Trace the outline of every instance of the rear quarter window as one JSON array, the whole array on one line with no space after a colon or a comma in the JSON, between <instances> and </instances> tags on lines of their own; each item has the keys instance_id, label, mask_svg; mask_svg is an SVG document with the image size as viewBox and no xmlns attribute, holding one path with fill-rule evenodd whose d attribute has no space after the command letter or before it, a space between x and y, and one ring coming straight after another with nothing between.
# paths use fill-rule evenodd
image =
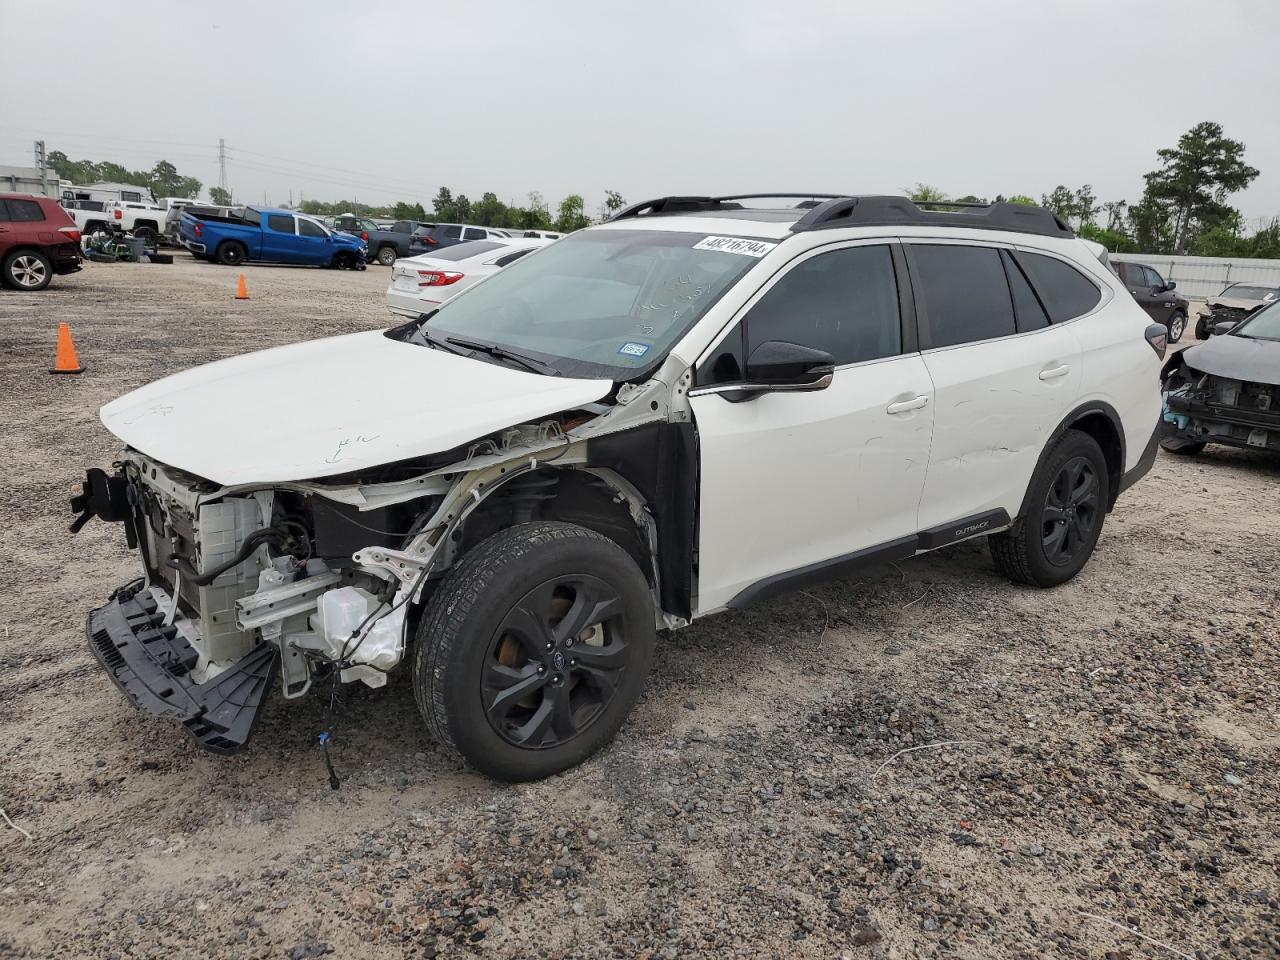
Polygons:
<instances>
[{"instance_id":1,"label":"rear quarter window","mask_svg":"<svg viewBox=\"0 0 1280 960\"><path fill-rule=\"evenodd\" d=\"M1048 256L1020 251L1015 254L1015 258L1031 282L1054 323L1062 322L1088 313L1100 302L1102 295L1100 288L1075 268L1064 261Z\"/></svg>"},{"instance_id":2,"label":"rear quarter window","mask_svg":"<svg viewBox=\"0 0 1280 960\"><path fill-rule=\"evenodd\" d=\"M37 222L46 220L44 212L39 203L33 200L11 198L3 202L7 207L8 214L5 219L14 222Z\"/></svg>"}]
</instances>

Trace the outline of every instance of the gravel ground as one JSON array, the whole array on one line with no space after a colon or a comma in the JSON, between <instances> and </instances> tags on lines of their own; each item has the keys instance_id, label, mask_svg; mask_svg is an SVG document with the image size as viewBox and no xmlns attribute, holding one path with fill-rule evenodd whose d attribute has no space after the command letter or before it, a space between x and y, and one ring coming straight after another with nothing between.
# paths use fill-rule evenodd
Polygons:
<instances>
[{"instance_id":1,"label":"gravel ground","mask_svg":"<svg viewBox=\"0 0 1280 960\"><path fill-rule=\"evenodd\" d=\"M348 689L332 720L341 790L330 791L314 736L330 726L322 699L268 704L250 749L231 759L199 753L175 725L136 714L95 666L82 635L85 611L136 571L118 528L95 522L71 540L65 502L85 466L110 462L116 445L95 418L103 402L173 370L264 346L385 325L383 267L359 274L247 267L250 302L233 301L235 273L182 257L172 266L90 264L40 295L0 294L0 399L7 478L0 503L4 547L0 578L0 803L16 827L0 826L0 956L35 957L711 957L1275 957L1280 955L1280 621L1278 457L1213 448L1193 461L1165 455L1108 520L1096 558L1073 583L1048 593L1009 585L975 543L703 622L662 640L647 693L615 744L581 767L543 783L514 787L491 783L446 757L428 737L403 674L382 690ZM87 374L48 377L57 321L70 322Z\"/></svg>"}]
</instances>

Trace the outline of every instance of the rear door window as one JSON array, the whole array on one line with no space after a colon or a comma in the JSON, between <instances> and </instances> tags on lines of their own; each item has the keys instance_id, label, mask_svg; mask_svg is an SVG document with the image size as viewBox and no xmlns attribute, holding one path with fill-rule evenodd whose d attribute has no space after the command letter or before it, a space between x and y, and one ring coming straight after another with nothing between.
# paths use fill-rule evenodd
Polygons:
<instances>
[{"instance_id":1,"label":"rear door window","mask_svg":"<svg viewBox=\"0 0 1280 960\"><path fill-rule=\"evenodd\" d=\"M267 220L267 224L270 229L282 233L293 234L295 231L294 224L294 220L293 216L274 214L268 214Z\"/></svg>"},{"instance_id":2,"label":"rear door window","mask_svg":"<svg viewBox=\"0 0 1280 960\"><path fill-rule=\"evenodd\" d=\"M488 231L477 228L466 228L462 234L463 239L470 240L476 240L485 239L488 235Z\"/></svg>"},{"instance_id":3,"label":"rear door window","mask_svg":"<svg viewBox=\"0 0 1280 960\"><path fill-rule=\"evenodd\" d=\"M1086 314L1100 303L1102 294L1099 288L1079 271L1064 261L1048 256L1020 251L1013 255L1023 269L1048 311L1052 322L1058 323Z\"/></svg>"},{"instance_id":4,"label":"rear door window","mask_svg":"<svg viewBox=\"0 0 1280 960\"><path fill-rule=\"evenodd\" d=\"M437 235L442 238L447 239L457 239L461 237L462 233L462 228L458 225L446 225L437 228Z\"/></svg>"},{"instance_id":5,"label":"rear door window","mask_svg":"<svg viewBox=\"0 0 1280 960\"><path fill-rule=\"evenodd\" d=\"M931 348L951 346L1012 335L1017 329L1009 283L997 248L961 245L906 244L911 264L913 289L918 300L923 322L921 331L922 347Z\"/></svg>"},{"instance_id":6,"label":"rear door window","mask_svg":"<svg viewBox=\"0 0 1280 960\"><path fill-rule=\"evenodd\" d=\"M297 221L298 231L299 235L313 237L318 237L322 238L326 236L324 229L318 224L306 219L300 218Z\"/></svg>"}]
</instances>

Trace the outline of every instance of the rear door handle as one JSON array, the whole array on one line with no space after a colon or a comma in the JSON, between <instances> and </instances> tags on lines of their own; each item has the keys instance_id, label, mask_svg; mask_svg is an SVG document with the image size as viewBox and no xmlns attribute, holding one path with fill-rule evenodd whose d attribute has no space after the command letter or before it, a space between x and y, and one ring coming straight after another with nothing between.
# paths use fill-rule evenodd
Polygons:
<instances>
[{"instance_id":1,"label":"rear door handle","mask_svg":"<svg viewBox=\"0 0 1280 960\"><path fill-rule=\"evenodd\" d=\"M1054 379L1067 375L1070 371L1070 366L1065 364L1060 366L1044 369L1039 374L1039 380L1046 381Z\"/></svg>"},{"instance_id":2,"label":"rear door handle","mask_svg":"<svg viewBox=\"0 0 1280 960\"><path fill-rule=\"evenodd\" d=\"M923 408L929 401L929 397L925 395L921 395L906 401L892 403L886 408L886 412L891 415L908 412Z\"/></svg>"}]
</instances>

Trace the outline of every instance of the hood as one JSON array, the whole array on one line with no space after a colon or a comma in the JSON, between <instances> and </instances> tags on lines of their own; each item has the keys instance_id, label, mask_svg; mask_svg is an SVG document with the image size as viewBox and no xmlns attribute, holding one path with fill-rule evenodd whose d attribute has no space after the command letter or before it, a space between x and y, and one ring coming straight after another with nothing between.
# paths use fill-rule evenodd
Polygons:
<instances>
[{"instance_id":1,"label":"hood","mask_svg":"<svg viewBox=\"0 0 1280 960\"><path fill-rule=\"evenodd\" d=\"M365 243L358 234L354 234L343 231L335 231L331 234L336 240L345 245L361 248L365 246Z\"/></svg>"},{"instance_id":2,"label":"hood","mask_svg":"<svg viewBox=\"0 0 1280 960\"><path fill-rule=\"evenodd\" d=\"M1206 305L1211 308L1220 306L1230 309L1236 309L1250 311L1269 302L1263 300L1228 297L1216 297L1208 300Z\"/></svg>"},{"instance_id":3,"label":"hood","mask_svg":"<svg viewBox=\"0 0 1280 960\"><path fill-rule=\"evenodd\" d=\"M1182 351L1181 355L1187 365L1198 371L1215 376L1274 385L1280 384L1280 342L1247 338L1243 336L1221 335Z\"/></svg>"},{"instance_id":4,"label":"hood","mask_svg":"<svg viewBox=\"0 0 1280 960\"><path fill-rule=\"evenodd\" d=\"M265 350L197 367L149 384L102 407L101 422L125 443L161 462L223 485L307 480L442 452L506 427L605 398L613 382L544 376L387 338L377 330Z\"/></svg>"}]
</instances>

